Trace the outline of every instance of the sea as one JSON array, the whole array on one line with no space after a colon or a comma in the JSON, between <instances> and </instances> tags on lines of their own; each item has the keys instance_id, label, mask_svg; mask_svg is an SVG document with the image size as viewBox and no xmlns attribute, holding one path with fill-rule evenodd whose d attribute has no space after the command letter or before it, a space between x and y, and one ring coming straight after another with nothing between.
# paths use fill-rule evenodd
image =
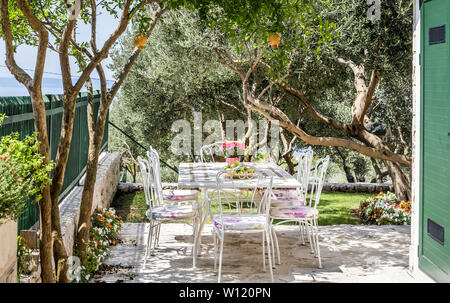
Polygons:
<instances>
[{"instance_id":1,"label":"sea","mask_svg":"<svg viewBox=\"0 0 450 303\"><path fill-rule=\"evenodd\" d=\"M19 82L14 78L8 77L0 77L0 97L17 96L28 96L29 94L27 90L24 85ZM63 94L62 78L43 78L42 87L44 95L57 94ZM92 79L93 86L94 90L100 90L100 81L97 79ZM107 87L110 88L114 81L109 79L107 82ZM86 88L84 86L81 92L86 92ZM78 78L73 78L73 84L77 79Z\"/></svg>"}]
</instances>

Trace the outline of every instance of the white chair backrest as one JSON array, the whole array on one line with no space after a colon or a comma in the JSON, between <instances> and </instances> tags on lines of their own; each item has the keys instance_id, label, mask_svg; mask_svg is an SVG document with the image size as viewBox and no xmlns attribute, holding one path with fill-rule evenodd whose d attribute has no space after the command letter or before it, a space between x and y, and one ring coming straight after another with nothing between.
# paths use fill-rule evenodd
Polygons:
<instances>
[{"instance_id":1,"label":"white chair backrest","mask_svg":"<svg viewBox=\"0 0 450 303\"><path fill-rule=\"evenodd\" d=\"M308 186L311 170L313 155L313 151L310 146L309 148L302 151L298 156L298 168L297 179L301 186L298 190L298 194L305 199L306 199L307 194L308 190Z\"/></svg>"},{"instance_id":2,"label":"white chair backrest","mask_svg":"<svg viewBox=\"0 0 450 303\"><path fill-rule=\"evenodd\" d=\"M225 214L236 214L236 215L252 213L261 213L263 210L263 205L257 200L260 196L258 190L260 186L263 176L262 172L258 171L251 166L247 166L254 170L254 172L249 180L249 185L246 190L250 196L242 196L242 190L238 187L237 182L242 183L242 181L248 179L240 178L233 178L232 174L238 170L241 166L238 167L221 171L216 176L216 190L209 193L209 201L208 206L211 217L219 216L221 218Z\"/></svg>"},{"instance_id":3,"label":"white chair backrest","mask_svg":"<svg viewBox=\"0 0 450 303\"><path fill-rule=\"evenodd\" d=\"M316 208L320 200L323 185L326 175L326 173L329 163L330 156L328 155L324 158L319 159L316 163L314 171L313 176L310 180L311 184L311 188L309 206Z\"/></svg>"},{"instance_id":4,"label":"white chair backrest","mask_svg":"<svg viewBox=\"0 0 450 303\"><path fill-rule=\"evenodd\" d=\"M154 165L154 172L157 189L162 193L162 188L161 173L160 158L158 152L150 146L149 152L148 150L147 152L147 156L150 162L151 161Z\"/></svg>"},{"instance_id":5,"label":"white chair backrest","mask_svg":"<svg viewBox=\"0 0 450 303\"><path fill-rule=\"evenodd\" d=\"M147 157L149 165L151 165L152 186L154 197L158 202L160 205L163 201L163 194L161 178L160 171L160 165L159 156L158 154L151 146L149 151L147 151Z\"/></svg>"},{"instance_id":6,"label":"white chair backrest","mask_svg":"<svg viewBox=\"0 0 450 303\"><path fill-rule=\"evenodd\" d=\"M155 193L153 184L152 167L149 162L149 161L138 156L138 161L143 182L143 185L146 202L150 209L153 207L157 199L155 199Z\"/></svg>"},{"instance_id":7,"label":"white chair backrest","mask_svg":"<svg viewBox=\"0 0 450 303\"><path fill-rule=\"evenodd\" d=\"M270 214L271 200L273 199L277 199L277 197L272 193L273 185L273 180L274 176L272 175L271 174L269 184L267 188L265 188L261 202L263 208L262 211L265 212L265 213L267 217L269 221L270 219Z\"/></svg>"},{"instance_id":8,"label":"white chair backrest","mask_svg":"<svg viewBox=\"0 0 450 303\"><path fill-rule=\"evenodd\" d=\"M202 146L200 150L200 154L201 162L206 163L211 162L215 162L214 155L224 156L223 151L223 144L226 142L216 142L211 144Z\"/></svg>"}]
</instances>

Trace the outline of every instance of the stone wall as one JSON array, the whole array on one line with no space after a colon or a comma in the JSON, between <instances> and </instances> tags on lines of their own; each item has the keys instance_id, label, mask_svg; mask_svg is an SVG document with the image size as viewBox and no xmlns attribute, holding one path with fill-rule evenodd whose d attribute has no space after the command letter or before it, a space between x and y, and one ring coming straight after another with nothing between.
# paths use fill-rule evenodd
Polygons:
<instances>
[{"instance_id":1,"label":"stone wall","mask_svg":"<svg viewBox=\"0 0 450 303\"><path fill-rule=\"evenodd\" d=\"M363 193L374 193L385 192L389 191L393 192L393 187L391 183L324 183L323 188L323 192L346 192L350 193L354 192Z\"/></svg>"},{"instance_id":2,"label":"stone wall","mask_svg":"<svg viewBox=\"0 0 450 303\"><path fill-rule=\"evenodd\" d=\"M120 178L120 153L116 152L105 152L100 155L97 174L97 178L94 191L92 212L97 208L107 208L111 203L117 190ZM76 186L60 204L61 226L61 230L65 247L69 256L73 255L73 249L79 215L79 212L85 176L80 181L78 186Z\"/></svg>"},{"instance_id":3,"label":"stone wall","mask_svg":"<svg viewBox=\"0 0 450 303\"><path fill-rule=\"evenodd\" d=\"M323 192L354 192L375 193L393 191L393 187L391 183L324 183L323 188ZM143 187L142 183L119 183L118 191L126 193L137 191L142 191ZM163 189L177 189L177 183L163 183Z\"/></svg>"},{"instance_id":4,"label":"stone wall","mask_svg":"<svg viewBox=\"0 0 450 303\"><path fill-rule=\"evenodd\" d=\"M100 155L99 159L96 183L94 189L92 212L97 208L108 208L112 201L116 193L120 178L120 153L116 152L104 152ZM79 216L79 212L85 176L80 179L78 186L75 186L72 190L59 205L60 211L60 217L61 229L63 240L68 256L73 256L73 250ZM35 273L34 271L31 276L23 277L23 283L31 283L40 282L39 272L40 266ZM39 229L38 222L32 229ZM15 231L17 234L17 226Z\"/></svg>"},{"instance_id":5,"label":"stone wall","mask_svg":"<svg viewBox=\"0 0 450 303\"><path fill-rule=\"evenodd\" d=\"M17 222L9 220L7 221L0 221L0 240L1 238L0 247L0 283L13 283L17 281Z\"/></svg>"}]
</instances>

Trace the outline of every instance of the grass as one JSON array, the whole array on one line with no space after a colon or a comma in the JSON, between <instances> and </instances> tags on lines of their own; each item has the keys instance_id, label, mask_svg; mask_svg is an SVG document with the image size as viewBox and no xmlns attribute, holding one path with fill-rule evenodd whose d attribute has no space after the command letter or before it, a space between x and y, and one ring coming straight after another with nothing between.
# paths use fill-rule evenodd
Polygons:
<instances>
[{"instance_id":1,"label":"grass","mask_svg":"<svg viewBox=\"0 0 450 303\"><path fill-rule=\"evenodd\" d=\"M359 203L362 198L367 198L373 194L361 193L328 193L322 193L320 202L318 206L319 214L319 225L334 225L345 224L360 225L360 219L350 214L350 210L359 208ZM135 193L120 194L116 196L111 206L115 208L118 215L122 217L125 222L149 222L145 214L148 207L145 201L145 197L143 192L133 192Z\"/></svg>"},{"instance_id":2,"label":"grass","mask_svg":"<svg viewBox=\"0 0 450 303\"><path fill-rule=\"evenodd\" d=\"M360 225L360 219L356 217L350 215L350 210L359 208L359 203L362 198L366 198L374 194L362 193L322 193L319 205L317 207L319 211L319 216L318 225L334 225L345 224Z\"/></svg>"},{"instance_id":3,"label":"grass","mask_svg":"<svg viewBox=\"0 0 450 303\"><path fill-rule=\"evenodd\" d=\"M111 207L115 208L117 215L122 217L123 221L128 223L145 222L149 222L145 214L148 207L146 203L145 198L144 192L140 192L126 193L117 194L112 203Z\"/></svg>"}]
</instances>

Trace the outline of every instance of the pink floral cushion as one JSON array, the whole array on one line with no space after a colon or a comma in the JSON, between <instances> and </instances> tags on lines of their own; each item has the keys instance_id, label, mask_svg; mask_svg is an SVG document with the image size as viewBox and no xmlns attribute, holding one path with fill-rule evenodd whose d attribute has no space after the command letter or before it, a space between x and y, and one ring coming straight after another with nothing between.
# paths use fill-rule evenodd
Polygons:
<instances>
[{"instance_id":1,"label":"pink floral cushion","mask_svg":"<svg viewBox=\"0 0 450 303\"><path fill-rule=\"evenodd\" d=\"M293 207L306 206L307 204L307 202L303 199L294 198L292 199L282 199L276 198L278 199L272 199L270 203L271 207Z\"/></svg>"},{"instance_id":2,"label":"pink floral cushion","mask_svg":"<svg viewBox=\"0 0 450 303\"><path fill-rule=\"evenodd\" d=\"M319 215L317 209L311 208L313 207L304 206L302 207L273 207L270 209L270 213L272 217L281 218L306 218L315 216Z\"/></svg>"},{"instance_id":3,"label":"pink floral cushion","mask_svg":"<svg viewBox=\"0 0 450 303\"><path fill-rule=\"evenodd\" d=\"M146 214L149 219L151 214L154 220L155 219L168 219L172 218L175 219L181 219L193 217L195 210L192 205L180 205L182 206L174 205L168 205L166 206L161 206L155 207L151 210L153 211L147 210Z\"/></svg>"},{"instance_id":4,"label":"pink floral cushion","mask_svg":"<svg viewBox=\"0 0 450 303\"><path fill-rule=\"evenodd\" d=\"M196 190L163 190L163 199L167 201L184 201L197 200L198 198L198 191Z\"/></svg>"},{"instance_id":5,"label":"pink floral cushion","mask_svg":"<svg viewBox=\"0 0 450 303\"><path fill-rule=\"evenodd\" d=\"M267 219L265 215L257 214L248 214L244 215L224 215L221 217L217 215L213 219L213 223L215 227L220 229L223 225L224 230L250 230L263 229L267 223Z\"/></svg>"},{"instance_id":6,"label":"pink floral cushion","mask_svg":"<svg viewBox=\"0 0 450 303\"><path fill-rule=\"evenodd\" d=\"M298 193L296 189L274 189L276 190L272 190L272 194L276 196L276 197L289 196L297 196L297 192Z\"/></svg>"}]
</instances>

